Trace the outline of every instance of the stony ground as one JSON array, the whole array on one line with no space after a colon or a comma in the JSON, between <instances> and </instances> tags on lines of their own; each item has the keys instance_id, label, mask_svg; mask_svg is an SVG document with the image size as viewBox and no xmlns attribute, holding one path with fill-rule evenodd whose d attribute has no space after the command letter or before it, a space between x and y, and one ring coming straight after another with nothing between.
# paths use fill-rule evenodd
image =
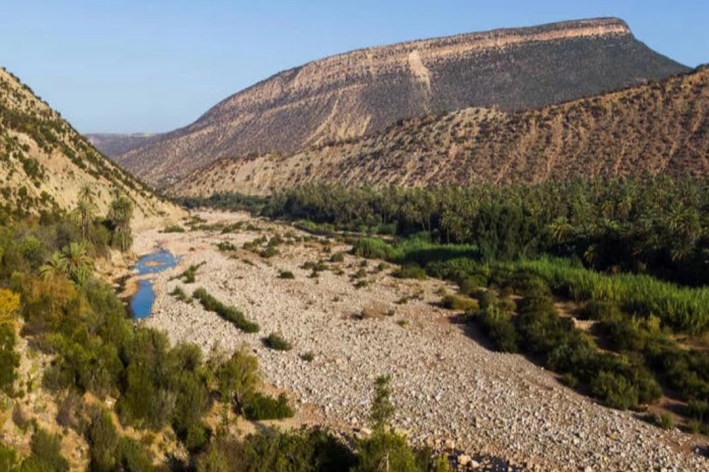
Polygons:
<instances>
[{"instance_id":1,"label":"stony ground","mask_svg":"<svg viewBox=\"0 0 709 473\"><path fill-rule=\"evenodd\" d=\"M482 468L514 467L552 470L709 470L709 460L695 451L706 446L706 438L689 436L676 430L667 432L639 420L636 414L608 409L558 383L554 376L521 356L492 352L470 326L455 324L455 314L437 307L442 289L454 290L441 280L403 281L390 277L391 268L376 273L376 262L368 261L367 287L355 288L351 276L360 269L360 260L350 255L338 267L310 279L310 270L300 269L304 262L327 257L320 244L306 243L279 246L280 255L266 260L248 251L220 252L215 245L226 240L238 247L262 234L285 233L290 228L253 220L259 230L225 234L198 231L179 234L143 233L137 236L136 250L147 254L157 243L184 257L179 267L159 274L154 282L157 300L147 324L167 332L171 340L195 342L208 353L214 346L231 351L245 342L257 353L267 383L290 392L296 405L316 406L325 422L336 427L362 428L376 376L391 374L393 399L397 409L394 424L418 443L446 443L471 455ZM188 293L200 286L222 301L238 307L262 327L258 334L245 334L197 304L180 303L168 293L178 284ZM294 347L288 352L273 351L263 346L262 338L273 332L280 332ZM169 279L191 264L203 263L193 285ZM245 214L204 214L210 221L248 219ZM280 270L290 270L296 277L292 280L278 278ZM307 352L315 356L309 363L300 357ZM406 303L401 299L416 295Z\"/></svg>"}]
</instances>

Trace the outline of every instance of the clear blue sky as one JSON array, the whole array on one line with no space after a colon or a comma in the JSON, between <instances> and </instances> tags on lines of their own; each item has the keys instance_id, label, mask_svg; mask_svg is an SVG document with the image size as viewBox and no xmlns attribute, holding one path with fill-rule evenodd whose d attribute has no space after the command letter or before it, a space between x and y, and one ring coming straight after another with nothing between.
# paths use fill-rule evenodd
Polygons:
<instances>
[{"instance_id":1,"label":"clear blue sky","mask_svg":"<svg viewBox=\"0 0 709 473\"><path fill-rule=\"evenodd\" d=\"M562 20L614 15L627 21L637 38L659 52L692 67L709 61L709 1L611 0L301 0L191 0L44 0L0 0L0 32L0 64L17 75L82 132L163 132L191 123L219 100L277 72L322 57L362 47L504 27L526 26Z\"/></svg>"}]
</instances>

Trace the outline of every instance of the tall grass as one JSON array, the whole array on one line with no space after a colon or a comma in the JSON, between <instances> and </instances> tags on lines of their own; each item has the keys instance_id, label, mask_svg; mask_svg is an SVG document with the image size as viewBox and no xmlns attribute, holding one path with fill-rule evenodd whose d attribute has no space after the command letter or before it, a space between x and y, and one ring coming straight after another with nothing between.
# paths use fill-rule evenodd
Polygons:
<instances>
[{"instance_id":1,"label":"tall grass","mask_svg":"<svg viewBox=\"0 0 709 473\"><path fill-rule=\"evenodd\" d=\"M530 272L545 279L555 294L577 301L595 300L615 303L623 311L647 316L654 315L658 317L666 324L677 330L697 334L706 331L709 326L709 288L689 288L666 282L644 275L627 274L607 275L573 265L567 260L551 258L538 260L514 262L515 270Z\"/></svg>"},{"instance_id":2,"label":"tall grass","mask_svg":"<svg viewBox=\"0 0 709 473\"><path fill-rule=\"evenodd\" d=\"M221 317L235 325L239 329L248 333L254 333L259 331L259 326L256 322L249 321L243 313L234 307L227 306L209 294L202 288L198 288L193 292L193 297L198 300L206 310L214 312Z\"/></svg>"}]
</instances>

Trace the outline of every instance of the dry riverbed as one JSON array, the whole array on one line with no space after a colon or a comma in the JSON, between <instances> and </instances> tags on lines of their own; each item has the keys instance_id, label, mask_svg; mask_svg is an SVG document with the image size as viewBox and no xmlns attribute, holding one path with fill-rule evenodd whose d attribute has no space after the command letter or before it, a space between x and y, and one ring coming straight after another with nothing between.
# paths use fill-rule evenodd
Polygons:
<instances>
[{"instance_id":1,"label":"dry riverbed","mask_svg":"<svg viewBox=\"0 0 709 473\"><path fill-rule=\"evenodd\" d=\"M396 407L395 426L407 432L412 442L445 445L470 454L478 468L517 467L528 469L595 470L709 470L709 460L695 451L706 446L706 438L683 434L677 430L665 431L639 420L636 414L608 409L558 383L554 376L521 356L491 352L471 327L452 323L455 313L436 307L442 289L455 290L439 280L414 281L391 278L391 267L377 273L374 260L366 264L368 286L356 288L351 276L359 270L361 260L349 255L338 265L343 274L330 270L310 279L310 270L300 269L305 262L329 257L318 243L300 243L278 246L280 255L266 259L248 251L220 252L215 244L228 241L237 247L262 235L284 234L292 228L249 218L246 214L208 213L201 214L208 222L248 220L259 229L225 234L200 231L164 234L152 230L137 235L135 249L140 254L149 253L157 244L184 257L178 267L159 273L153 280L157 296L152 315L142 323L166 331L172 342L185 341L196 343L208 354L214 348L233 350L245 342L258 356L266 383L289 393L296 407L312 414L310 418L338 429L359 429L364 427L374 380L379 375L392 374L393 401ZM167 294L179 285L188 293L202 286L213 296L238 308L261 326L259 334L245 334L196 303L186 304ZM271 332L280 332L294 347L286 352L269 350L261 340ZM170 279L192 264L203 263L193 285ZM281 269L293 272L295 279L279 279ZM332 253L348 248L333 242ZM311 362L300 358L305 352L315 355Z\"/></svg>"}]
</instances>

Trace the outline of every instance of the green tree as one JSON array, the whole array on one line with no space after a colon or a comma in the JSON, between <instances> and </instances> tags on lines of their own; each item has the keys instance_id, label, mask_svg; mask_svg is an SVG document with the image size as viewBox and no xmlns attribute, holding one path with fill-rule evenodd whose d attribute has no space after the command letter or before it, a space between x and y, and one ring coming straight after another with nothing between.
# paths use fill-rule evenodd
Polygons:
<instances>
[{"instance_id":1,"label":"green tree","mask_svg":"<svg viewBox=\"0 0 709 473\"><path fill-rule=\"evenodd\" d=\"M132 231L130 225L133 215L133 203L126 195L118 195L111 203L108 217L112 224L114 229L113 233L112 242L113 246L118 248L124 252L128 250L132 244Z\"/></svg>"}]
</instances>

